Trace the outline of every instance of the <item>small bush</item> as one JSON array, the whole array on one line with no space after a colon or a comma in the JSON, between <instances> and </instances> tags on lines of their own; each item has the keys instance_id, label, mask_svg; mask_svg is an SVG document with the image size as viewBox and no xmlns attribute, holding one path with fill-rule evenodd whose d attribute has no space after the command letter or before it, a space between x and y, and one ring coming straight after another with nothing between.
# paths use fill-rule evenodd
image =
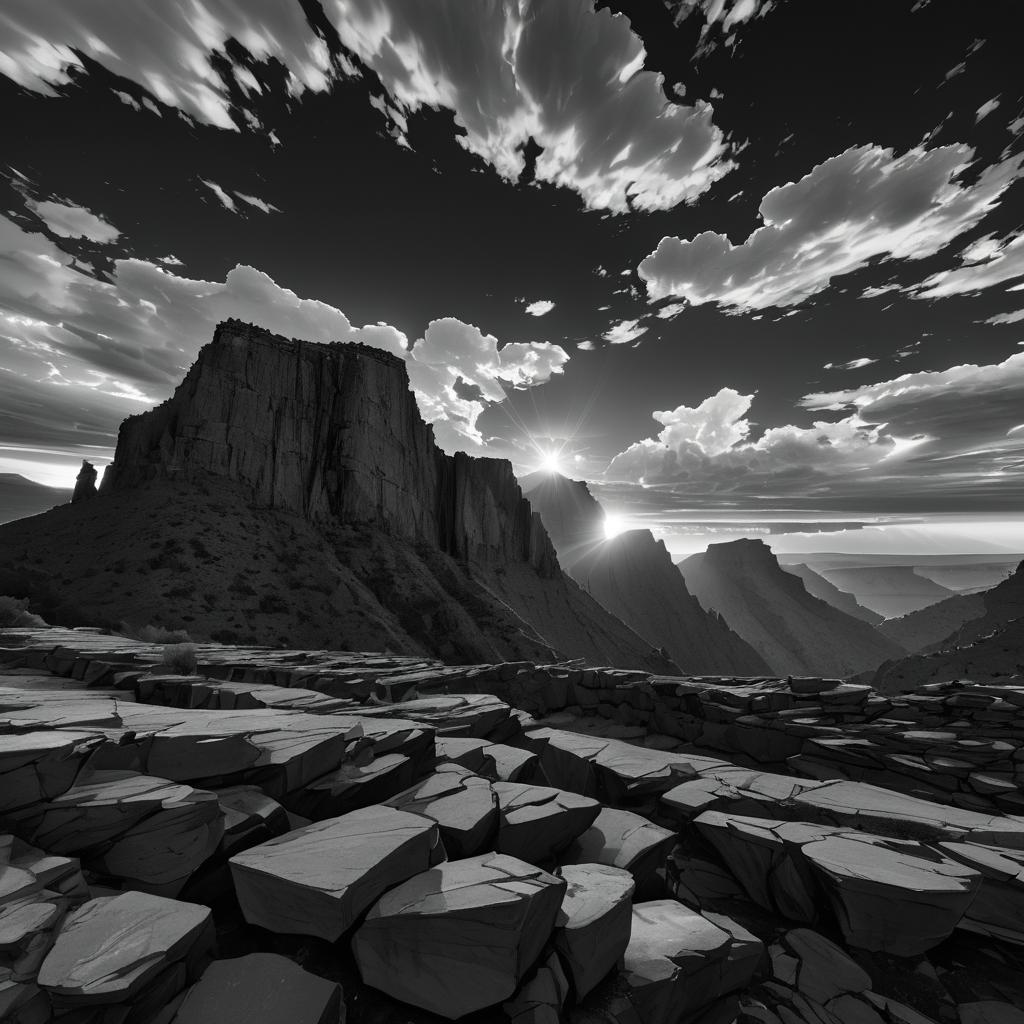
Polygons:
<instances>
[{"instance_id":1,"label":"small bush","mask_svg":"<svg viewBox=\"0 0 1024 1024\"><path fill-rule=\"evenodd\" d=\"M28 611L28 599L19 599L7 596L0 596L0 626L15 627L44 627L48 624L43 618Z\"/></svg>"},{"instance_id":2,"label":"small bush","mask_svg":"<svg viewBox=\"0 0 1024 1024\"><path fill-rule=\"evenodd\" d=\"M177 643L164 645L162 657L162 665L172 673L178 675L192 675L196 673L197 667L196 647L191 643Z\"/></svg>"},{"instance_id":3,"label":"small bush","mask_svg":"<svg viewBox=\"0 0 1024 1024\"><path fill-rule=\"evenodd\" d=\"M172 645L189 644L191 639L187 631L182 629L174 630L169 630L159 626L151 625L146 625L136 630L127 629L123 630L127 635L144 642L158 644Z\"/></svg>"}]
</instances>

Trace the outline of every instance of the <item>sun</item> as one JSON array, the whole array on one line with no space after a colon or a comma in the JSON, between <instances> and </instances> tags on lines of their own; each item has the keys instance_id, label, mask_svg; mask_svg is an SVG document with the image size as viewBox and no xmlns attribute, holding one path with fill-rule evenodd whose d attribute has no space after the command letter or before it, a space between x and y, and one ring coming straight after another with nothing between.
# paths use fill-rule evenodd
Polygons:
<instances>
[{"instance_id":1,"label":"sun","mask_svg":"<svg viewBox=\"0 0 1024 1024\"><path fill-rule=\"evenodd\" d=\"M610 540L627 529L627 525L621 517L610 514L606 514L603 522L604 536L606 540Z\"/></svg>"},{"instance_id":2,"label":"sun","mask_svg":"<svg viewBox=\"0 0 1024 1024\"><path fill-rule=\"evenodd\" d=\"M552 451L543 453L539 468L546 473L555 474L562 473L563 469L560 453Z\"/></svg>"}]
</instances>

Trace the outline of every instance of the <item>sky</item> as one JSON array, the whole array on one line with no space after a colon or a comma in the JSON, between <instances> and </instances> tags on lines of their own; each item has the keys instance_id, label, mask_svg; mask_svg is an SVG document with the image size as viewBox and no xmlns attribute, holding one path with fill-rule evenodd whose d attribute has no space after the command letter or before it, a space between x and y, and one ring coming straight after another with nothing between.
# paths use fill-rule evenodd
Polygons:
<instances>
[{"instance_id":1,"label":"sky","mask_svg":"<svg viewBox=\"0 0 1024 1024\"><path fill-rule=\"evenodd\" d=\"M82 457L109 462L120 421L167 398L219 321L233 315L295 338L363 341L403 357L422 412L443 449L510 458L523 473L547 464L588 482L620 526L649 526L679 555L739 536L761 536L781 551L1021 552L1024 542L1024 78L1019 74L1013 4L883 0L843 6L812 0L496 0L136 0L6 0L0 11L0 104L5 113L0 192L0 471L69 487Z\"/></svg>"}]
</instances>

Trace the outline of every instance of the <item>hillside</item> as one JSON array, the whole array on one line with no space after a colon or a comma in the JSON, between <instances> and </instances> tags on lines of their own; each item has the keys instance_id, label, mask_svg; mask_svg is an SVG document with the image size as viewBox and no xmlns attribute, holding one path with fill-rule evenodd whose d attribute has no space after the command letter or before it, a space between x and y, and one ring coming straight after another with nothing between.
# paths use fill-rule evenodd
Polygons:
<instances>
[{"instance_id":1,"label":"hillside","mask_svg":"<svg viewBox=\"0 0 1024 1024\"><path fill-rule=\"evenodd\" d=\"M14 473L0 473L0 524L39 514L70 500L72 490L50 487L36 482Z\"/></svg>"},{"instance_id":2,"label":"hillside","mask_svg":"<svg viewBox=\"0 0 1024 1024\"><path fill-rule=\"evenodd\" d=\"M862 678L884 693L902 692L925 683L950 681L962 678L997 679L1024 675L1024 561L1008 578L989 590L964 599L983 603L983 613L958 625L945 637L919 653L884 664L873 674L867 674Z\"/></svg>"},{"instance_id":3,"label":"hillside","mask_svg":"<svg viewBox=\"0 0 1024 1024\"><path fill-rule=\"evenodd\" d=\"M556 473L536 473L523 479L522 485L534 508L538 511L554 543L562 566L594 599L656 647L665 649L674 662L690 674L764 675L770 671L764 660L719 615L706 612L687 588L663 542L655 539L650 530L629 530L609 539L604 536L604 512L583 481L574 481Z\"/></svg>"},{"instance_id":4,"label":"hillside","mask_svg":"<svg viewBox=\"0 0 1024 1024\"><path fill-rule=\"evenodd\" d=\"M901 648L870 625L809 594L801 579L781 569L770 548L760 540L741 540L709 546L707 552L684 559L678 566L689 588L705 608L719 611L739 635L749 642L775 672L785 674L843 677L875 666L902 653Z\"/></svg>"},{"instance_id":5,"label":"hillside","mask_svg":"<svg viewBox=\"0 0 1024 1024\"><path fill-rule=\"evenodd\" d=\"M883 616L859 604L853 595L840 589L806 564L797 563L784 565L783 570L800 578L811 595L825 601L834 607L872 625L877 625L885 621Z\"/></svg>"},{"instance_id":6,"label":"hillside","mask_svg":"<svg viewBox=\"0 0 1024 1024\"><path fill-rule=\"evenodd\" d=\"M429 654L460 662L502 659L583 657L602 663L671 672L675 667L565 576L543 526L522 495L509 462L441 453L419 412L401 359L362 345L296 342L232 320L219 327L169 401L122 424L115 456L97 497L0 528L0 575L29 595L59 604L83 622L147 622L241 642L285 643Z\"/></svg>"},{"instance_id":7,"label":"hillside","mask_svg":"<svg viewBox=\"0 0 1024 1024\"><path fill-rule=\"evenodd\" d=\"M943 641L967 622L977 618L985 613L984 599L978 594L958 594L927 607L900 617L887 620L879 627L880 631L898 643L909 653L919 652Z\"/></svg>"}]
</instances>

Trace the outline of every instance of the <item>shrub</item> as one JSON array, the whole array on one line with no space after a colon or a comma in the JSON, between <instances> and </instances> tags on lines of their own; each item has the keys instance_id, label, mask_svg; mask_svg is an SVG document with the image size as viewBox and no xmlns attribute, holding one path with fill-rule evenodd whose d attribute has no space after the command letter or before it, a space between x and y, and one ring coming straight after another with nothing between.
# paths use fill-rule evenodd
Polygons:
<instances>
[{"instance_id":1,"label":"shrub","mask_svg":"<svg viewBox=\"0 0 1024 1024\"><path fill-rule=\"evenodd\" d=\"M19 599L7 596L0 596L0 626L17 627L44 627L48 624L43 618L28 611L28 599Z\"/></svg>"},{"instance_id":2,"label":"shrub","mask_svg":"<svg viewBox=\"0 0 1024 1024\"><path fill-rule=\"evenodd\" d=\"M187 631L182 629L170 630L154 625L145 625L134 631L127 627L122 631L134 638L148 643L172 645L189 644L191 639Z\"/></svg>"},{"instance_id":3,"label":"shrub","mask_svg":"<svg viewBox=\"0 0 1024 1024\"><path fill-rule=\"evenodd\" d=\"M162 660L163 666L175 675L192 675L196 673L197 667L196 647L191 643L166 644L163 649Z\"/></svg>"}]
</instances>

